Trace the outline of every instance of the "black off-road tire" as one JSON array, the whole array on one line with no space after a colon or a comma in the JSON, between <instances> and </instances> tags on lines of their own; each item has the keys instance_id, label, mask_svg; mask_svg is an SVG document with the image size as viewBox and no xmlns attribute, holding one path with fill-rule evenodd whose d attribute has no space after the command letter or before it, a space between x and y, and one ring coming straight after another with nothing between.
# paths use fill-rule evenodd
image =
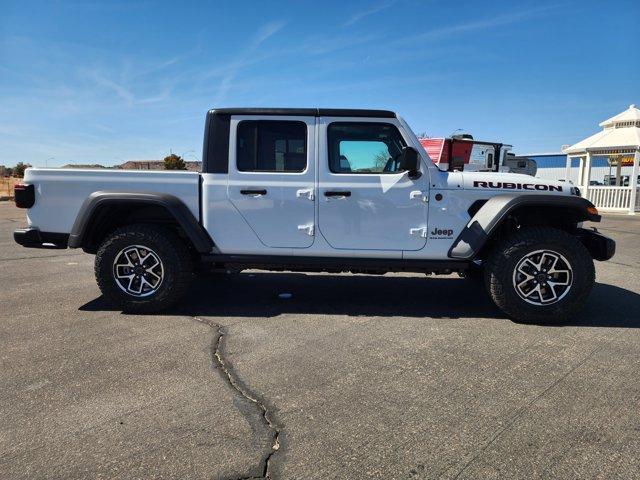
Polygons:
<instances>
[{"instance_id":1,"label":"black off-road tire","mask_svg":"<svg viewBox=\"0 0 640 480\"><path fill-rule=\"evenodd\" d=\"M595 281L595 270L592 257L584 246L577 238L562 230L549 227L525 227L495 246L485 263L485 285L489 294L496 305L513 319L524 323L559 324L575 316L583 307ZM554 303L546 305L533 305L524 300L517 291L514 280L514 272L521 260L528 255L539 250L548 250L561 254L568 262L572 271L572 283L564 297Z\"/></svg>"},{"instance_id":2,"label":"black off-road tire","mask_svg":"<svg viewBox=\"0 0 640 480\"><path fill-rule=\"evenodd\" d=\"M133 313L150 313L164 310L175 304L186 294L193 277L193 261L186 244L170 229L155 225L141 224L135 224L122 227L114 231L103 241L98 250L95 259L95 274L98 286L107 301L112 305L123 311ZM114 261L116 257L122 250L135 245L145 246L152 250L161 260L163 269L163 278L155 292L143 297L137 297L127 293L119 286L114 273Z\"/></svg>"}]
</instances>

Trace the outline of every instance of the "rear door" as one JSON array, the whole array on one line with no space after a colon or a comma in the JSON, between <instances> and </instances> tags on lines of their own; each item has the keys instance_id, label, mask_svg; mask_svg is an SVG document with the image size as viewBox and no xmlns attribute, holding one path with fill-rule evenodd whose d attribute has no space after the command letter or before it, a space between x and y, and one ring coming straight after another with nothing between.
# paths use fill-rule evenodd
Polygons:
<instances>
[{"instance_id":1,"label":"rear door","mask_svg":"<svg viewBox=\"0 0 640 480\"><path fill-rule=\"evenodd\" d=\"M365 250L388 250L391 256L401 255L401 250L419 250L425 246L427 234L429 176L424 171L419 178L409 178L408 172L401 169L400 158L403 147L409 144L408 139L403 138L398 119L353 119L324 117L319 120L319 167L318 218L320 231L328 243L335 249Z\"/></svg>"},{"instance_id":2,"label":"rear door","mask_svg":"<svg viewBox=\"0 0 640 480\"><path fill-rule=\"evenodd\" d=\"M315 229L315 163L316 117L256 116L232 116L230 124L230 138L228 194L230 201L265 246L280 248L307 248L313 244Z\"/></svg>"}]
</instances>

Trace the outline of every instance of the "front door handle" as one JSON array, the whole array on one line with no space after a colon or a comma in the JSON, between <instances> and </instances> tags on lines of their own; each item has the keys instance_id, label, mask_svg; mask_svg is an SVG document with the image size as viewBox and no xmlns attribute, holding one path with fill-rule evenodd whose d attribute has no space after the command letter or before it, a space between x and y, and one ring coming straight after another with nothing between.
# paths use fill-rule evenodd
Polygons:
<instances>
[{"instance_id":1,"label":"front door handle","mask_svg":"<svg viewBox=\"0 0 640 480\"><path fill-rule=\"evenodd\" d=\"M422 191L418 190L415 190L410 192L410 199L420 198L424 203L428 203L429 199L428 195L424 195Z\"/></svg>"},{"instance_id":2,"label":"front door handle","mask_svg":"<svg viewBox=\"0 0 640 480\"><path fill-rule=\"evenodd\" d=\"M351 195L351 191L325 191L324 194L327 197L350 197Z\"/></svg>"},{"instance_id":3,"label":"front door handle","mask_svg":"<svg viewBox=\"0 0 640 480\"><path fill-rule=\"evenodd\" d=\"M254 195L258 196L267 194L267 190L265 189L243 189L239 192L243 195Z\"/></svg>"}]
</instances>

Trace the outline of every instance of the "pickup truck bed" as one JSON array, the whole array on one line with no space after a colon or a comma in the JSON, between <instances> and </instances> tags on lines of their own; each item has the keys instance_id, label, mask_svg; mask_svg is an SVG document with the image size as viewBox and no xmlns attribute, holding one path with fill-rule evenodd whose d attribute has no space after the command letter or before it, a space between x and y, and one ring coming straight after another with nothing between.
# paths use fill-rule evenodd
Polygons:
<instances>
[{"instance_id":1,"label":"pickup truck bed","mask_svg":"<svg viewBox=\"0 0 640 480\"><path fill-rule=\"evenodd\" d=\"M54 233L69 233L85 200L97 190L95 186L99 185L99 191L148 192L160 192L179 197L195 217L199 219L199 182L200 176L197 172L132 170L65 169L28 168L25 174L24 183L37 185L35 192L35 204L27 211L27 219L29 226L36 225L41 232Z\"/></svg>"}]
</instances>

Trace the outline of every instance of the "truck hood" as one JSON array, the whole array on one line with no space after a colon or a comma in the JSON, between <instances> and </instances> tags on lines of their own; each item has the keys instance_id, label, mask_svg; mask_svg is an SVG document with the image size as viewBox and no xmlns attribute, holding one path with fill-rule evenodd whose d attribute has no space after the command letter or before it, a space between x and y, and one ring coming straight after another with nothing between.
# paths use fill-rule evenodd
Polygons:
<instances>
[{"instance_id":1,"label":"truck hood","mask_svg":"<svg viewBox=\"0 0 640 480\"><path fill-rule=\"evenodd\" d=\"M536 178L528 175L512 173L496 172L462 172L463 184L464 189L501 191L508 192L549 193L570 195L571 191L571 184L564 182L554 181Z\"/></svg>"}]
</instances>

